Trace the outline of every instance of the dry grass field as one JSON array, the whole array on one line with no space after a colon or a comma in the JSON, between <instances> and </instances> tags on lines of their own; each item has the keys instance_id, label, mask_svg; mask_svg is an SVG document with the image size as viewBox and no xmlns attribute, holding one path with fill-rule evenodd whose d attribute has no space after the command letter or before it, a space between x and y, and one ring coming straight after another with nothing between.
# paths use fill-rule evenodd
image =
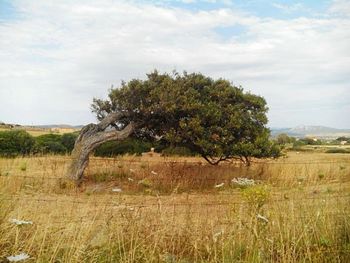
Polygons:
<instances>
[{"instance_id":1,"label":"dry grass field","mask_svg":"<svg viewBox=\"0 0 350 263\"><path fill-rule=\"evenodd\" d=\"M91 158L83 186L78 189L64 176L70 160L68 156L53 156L7 159L0 159L0 262L6 262L6 257L26 252L30 257L26 262L160 262L168 263L209 262L350 262L350 155L315 153L288 153L287 157L275 161L255 162L248 168L236 163L229 163L218 166L211 166L197 158L175 158L149 157ZM232 182L232 178L253 178L245 185Z\"/></svg>"},{"instance_id":2,"label":"dry grass field","mask_svg":"<svg viewBox=\"0 0 350 263\"><path fill-rule=\"evenodd\" d=\"M45 128L36 128L23 126L20 128L8 128L0 127L0 131L20 130L24 130L30 134L31 135L35 137L47 134L59 134L61 135L66 133L70 133L78 131L78 129L68 128L51 128L53 129Z\"/></svg>"}]
</instances>

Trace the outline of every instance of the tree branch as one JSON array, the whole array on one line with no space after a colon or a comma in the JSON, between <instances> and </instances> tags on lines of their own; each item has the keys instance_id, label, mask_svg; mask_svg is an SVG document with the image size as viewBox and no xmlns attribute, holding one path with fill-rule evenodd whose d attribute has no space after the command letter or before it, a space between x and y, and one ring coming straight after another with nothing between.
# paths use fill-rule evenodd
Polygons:
<instances>
[{"instance_id":1,"label":"tree branch","mask_svg":"<svg viewBox=\"0 0 350 263\"><path fill-rule=\"evenodd\" d=\"M110 113L102 120L97 125L99 131L103 131L109 126L119 120L127 114L120 112L113 112L111 113Z\"/></svg>"},{"instance_id":2,"label":"tree branch","mask_svg":"<svg viewBox=\"0 0 350 263\"><path fill-rule=\"evenodd\" d=\"M94 144L100 145L101 144L104 142L114 140L121 140L125 139L130 136L133 132L135 128L135 124L132 122L128 124L123 130L119 131L111 130L113 131L102 131L97 133L94 139Z\"/></svg>"}]
</instances>

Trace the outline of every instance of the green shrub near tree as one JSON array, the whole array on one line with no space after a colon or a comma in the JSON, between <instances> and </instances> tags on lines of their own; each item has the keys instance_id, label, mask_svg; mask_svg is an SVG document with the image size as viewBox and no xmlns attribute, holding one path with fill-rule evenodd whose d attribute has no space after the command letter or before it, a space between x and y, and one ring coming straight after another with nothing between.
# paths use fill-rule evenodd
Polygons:
<instances>
[{"instance_id":1,"label":"green shrub near tree","mask_svg":"<svg viewBox=\"0 0 350 263\"><path fill-rule=\"evenodd\" d=\"M74 147L74 144L76 139L78 135L77 133L67 133L62 135L56 134L47 134L39 136L35 138L36 143L35 144L34 151L39 153L48 154L46 153L61 154L70 153Z\"/></svg>"},{"instance_id":2,"label":"green shrub near tree","mask_svg":"<svg viewBox=\"0 0 350 263\"><path fill-rule=\"evenodd\" d=\"M72 133L67 133L62 135L61 138L61 143L66 149L66 151L70 153L73 149L74 147L75 141L79 134L76 132Z\"/></svg>"},{"instance_id":3,"label":"green shrub near tree","mask_svg":"<svg viewBox=\"0 0 350 263\"><path fill-rule=\"evenodd\" d=\"M16 130L14 131L1 131L0 134L0 155L3 156L12 157L20 155L25 155L31 153L32 150L35 143L35 141L33 137L25 131L23 130Z\"/></svg>"},{"instance_id":4,"label":"green shrub near tree","mask_svg":"<svg viewBox=\"0 0 350 263\"><path fill-rule=\"evenodd\" d=\"M289 143L293 143L295 140L294 138L288 136L287 134L283 133L282 133L278 135L276 139L277 144L282 145L288 144ZM294 141L292 140L294 139Z\"/></svg>"},{"instance_id":5,"label":"green shrub near tree","mask_svg":"<svg viewBox=\"0 0 350 263\"><path fill-rule=\"evenodd\" d=\"M36 137L35 150L35 152L45 154L50 153L59 154L63 154L67 152L67 151L66 147L62 144L61 139L61 135L55 134L47 134Z\"/></svg>"},{"instance_id":6,"label":"green shrub near tree","mask_svg":"<svg viewBox=\"0 0 350 263\"><path fill-rule=\"evenodd\" d=\"M347 141L345 142L350 143L350 137L340 136L342 137L338 137L336 140L337 143L339 143L343 141Z\"/></svg>"},{"instance_id":7,"label":"green shrub near tree","mask_svg":"<svg viewBox=\"0 0 350 263\"><path fill-rule=\"evenodd\" d=\"M141 155L141 153L150 151L152 144L148 142L138 139L133 138L129 138L123 141L112 141L106 142L101 145L95 150L94 155L97 156L104 157L108 157L126 154L132 154Z\"/></svg>"},{"instance_id":8,"label":"green shrub near tree","mask_svg":"<svg viewBox=\"0 0 350 263\"><path fill-rule=\"evenodd\" d=\"M327 149L326 153L350 153L350 151L346 149L340 148L333 148L328 150Z\"/></svg>"},{"instance_id":9,"label":"green shrub near tree","mask_svg":"<svg viewBox=\"0 0 350 263\"><path fill-rule=\"evenodd\" d=\"M74 147L75 140L79 134L75 133L68 133L63 135L55 134L47 134L36 137L31 136L29 133L24 130L11 130L7 131L0 131L0 156L10 157L14 157L19 155L38 154L63 154L70 153Z\"/></svg>"},{"instance_id":10,"label":"green shrub near tree","mask_svg":"<svg viewBox=\"0 0 350 263\"><path fill-rule=\"evenodd\" d=\"M34 137L24 130L12 130L8 131L0 131L0 156L13 157L21 155L38 154L63 154L70 153L74 147L75 141L79 133L69 133L61 135L57 134L47 134L36 137ZM121 142L112 141L110 142L106 142L96 149L95 156L108 157L126 154L133 154L140 155L141 153L150 151L150 147L155 147L157 152L163 153L167 155L172 155L189 156L194 155L189 149L182 147L170 146L162 141L152 142L133 138L129 138Z\"/></svg>"},{"instance_id":11,"label":"green shrub near tree","mask_svg":"<svg viewBox=\"0 0 350 263\"><path fill-rule=\"evenodd\" d=\"M168 156L195 156L196 154L196 153L192 151L188 148L183 146L169 146L171 147L164 148L161 152L163 155Z\"/></svg>"}]
</instances>

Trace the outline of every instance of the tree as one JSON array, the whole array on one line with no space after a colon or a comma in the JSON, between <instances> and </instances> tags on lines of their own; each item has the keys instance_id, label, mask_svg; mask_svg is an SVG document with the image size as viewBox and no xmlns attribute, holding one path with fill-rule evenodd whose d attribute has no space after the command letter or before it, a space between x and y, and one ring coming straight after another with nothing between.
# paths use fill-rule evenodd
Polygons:
<instances>
[{"instance_id":1,"label":"tree","mask_svg":"<svg viewBox=\"0 0 350 263\"><path fill-rule=\"evenodd\" d=\"M276 139L277 143L280 145L284 145L288 143L291 143L292 142L292 138L287 135L288 134L282 133L278 135Z\"/></svg>"},{"instance_id":2,"label":"tree","mask_svg":"<svg viewBox=\"0 0 350 263\"><path fill-rule=\"evenodd\" d=\"M112 140L122 140L130 136L137 138L145 138L152 140L161 138L167 141L173 146L184 146L199 154L211 164L215 165L223 161L234 158L249 157L272 156L272 144L268 141L269 131L266 127L267 120L266 113L268 109L265 101L262 97L246 92L240 87L233 86L229 81L222 79L215 80L198 73L183 73L161 74L155 71L147 75L145 80L136 79L122 83L120 88L111 89L107 100L93 99L92 109L100 122L96 124L90 124L84 127L76 141L73 151L73 160L70 171L70 177L80 182L85 168L88 162L89 153L104 142ZM259 148L263 143L265 147Z\"/></svg>"},{"instance_id":3,"label":"tree","mask_svg":"<svg viewBox=\"0 0 350 263\"><path fill-rule=\"evenodd\" d=\"M248 166L251 164L251 157L258 158L267 158L271 157L273 158L277 158L281 156L281 149L279 145L269 140L269 132L270 131L266 130L256 138L255 141L249 142L240 142L233 146L233 151L235 154L235 158L240 160Z\"/></svg>"},{"instance_id":4,"label":"tree","mask_svg":"<svg viewBox=\"0 0 350 263\"><path fill-rule=\"evenodd\" d=\"M343 136L339 137L335 140L339 142L346 141L349 143L350 143L350 138L348 137Z\"/></svg>"}]
</instances>

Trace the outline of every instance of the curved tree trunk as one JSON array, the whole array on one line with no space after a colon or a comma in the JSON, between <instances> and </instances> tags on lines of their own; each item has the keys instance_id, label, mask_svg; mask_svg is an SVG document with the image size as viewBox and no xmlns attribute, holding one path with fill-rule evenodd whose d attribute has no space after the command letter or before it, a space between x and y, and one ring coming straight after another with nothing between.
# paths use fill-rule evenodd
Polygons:
<instances>
[{"instance_id":1,"label":"curved tree trunk","mask_svg":"<svg viewBox=\"0 0 350 263\"><path fill-rule=\"evenodd\" d=\"M107 116L98 124L90 124L83 127L77 139L76 140L74 148L72 152L72 161L68 170L68 177L74 180L78 186L82 181L84 171L88 164L89 160L89 154L97 147L103 143L108 141L117 140L123 140L130 136L134 130L134 124L132 123L128 124L122 131L112 130L106 131L106 128L117 121L123 116L119 113L112 113Z\"/></svg>"}]
</instances>

